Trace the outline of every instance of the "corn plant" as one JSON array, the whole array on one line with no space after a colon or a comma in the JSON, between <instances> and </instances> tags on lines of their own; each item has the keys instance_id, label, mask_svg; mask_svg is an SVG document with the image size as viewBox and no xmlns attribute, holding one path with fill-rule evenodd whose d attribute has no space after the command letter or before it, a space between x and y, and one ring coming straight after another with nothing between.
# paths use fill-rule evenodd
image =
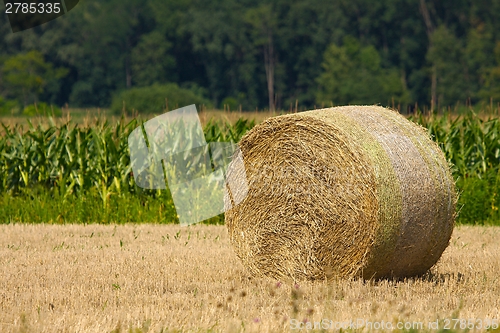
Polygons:
<instances>
[{"instance_id":1,"label":"corn plant","mask_svg":"<svg viewBox=\"0 0 500 333\"><path fill-rule=\"evenodd\" d=\"M0 198L4 204L0 205L0 220L22 221L26 219L40 221L73 219L84 222L96 220L105 222L114 219L126 219L132 221L176 221L176 215L169 189L159 190L142 189L136 185L132 174L128 138L129 134L144 122L136 119L127 122L123 119L115 124L97 121L88 127L69 122L58 126L51 122L35 126L30 123L28 127L0 125ZM453 165L453 173L460 193L459 206L462 210L459 218L466 223L482 223L488 220L500 220L500 120L494 117L484 118L470 112L460 116L417 115L411 119L422 125L442 148L447 158ZM204 128L204 135L207 142L239 142L242 136L256 124L252 121L241 119L234 124L210 121ZM186 170L193 161L181 160L182 170ZM31 212L24 206L26 202L35 211ZM175 174L177 170L175 164L169 171ZM170 140L167 132L164 140ZM52 214L47 207L52 207Z\"/></svg>"},{"instance_id":2,"label":"corn plant","mask_svg":"<svg viewBox=\"0 0 500 333\"><path fill-rule=\"evenodd\" d=\"M76 194L91 189L97 190L105 206L110 195L137 191L131 174L130 155L128 145L128 137L131 131L142 124L135 119L126 124L123 119L113 126L107 122L97 122L88 127L81 127L77 124L67 123L58 127L51 123L47 126L35 126L30 123L27 130L19 126L9 127L2 124L3 134L0 138L0 192L7 192L17 193L22 189L28 189L34 186L41 186L51 189L55 189L62 195ZM247 130L254 126L254 122L239 120L234 126L211 122L203 129L207 141L226 141L237 142Z\"/></svg>"},{"instance_id":3,"label":"corn plant","mask_svg":"<svg viewBox=\"0 0 500 333\"><path fill-rule=\"evenodd\" d=\"M465 178L471 176L481 177L492 170L498 170L500 163L500 123L499 118L493 117L486 119L481 118L471 111L464 115L456 117L452 120L449 116L426 116L420 115L412 119L428 129L429 133L435 141L439 143L447 158L454 166L454 170L455 176Z\"/></svg>"}]
</instances>

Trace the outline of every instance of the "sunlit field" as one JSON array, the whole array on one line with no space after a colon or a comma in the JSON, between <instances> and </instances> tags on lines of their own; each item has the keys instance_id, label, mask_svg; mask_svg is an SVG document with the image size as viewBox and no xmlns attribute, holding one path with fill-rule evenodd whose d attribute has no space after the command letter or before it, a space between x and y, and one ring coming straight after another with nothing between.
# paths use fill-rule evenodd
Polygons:
<instances>
[{"instance_id":1,"label":"sunlit field","mask_svg":"<svg viewBox=\"0 0 500 333\"><path fill-rule=\"evenodd\" d=\"M126 123L133 119L141 119L146 121L154 117L156 114L147 114L143 115L126 113L122 115L118 115L112 113L107 109L94 108L86 109L69 109L63 108L61 116L55 116L49 119L51 115L27 117L13 116L6 116L0 117L0 122L8 126L22 125L26 129L30 122L35 125L51 125L52 123L58 126L70 122L86 126L92 125L98 121L103 122L107 120L110 124L114 124L120 121L123 115ZM242 112L238 111L208 110L199 107L199 118L204 127L209 121L216 122L218 121L232 124L236 123L238 119L242 118L254 120L257 124L270 117L288 113L287 111L277 111L273 112L265 111L246 111Z\"/></svg>"},{"instance_id":2,"label":"sunlit field","mask_svg":"<svg viewBox=\"0 0 500 333\"><path fill-rule=\"evenodd\" d=\"M369 326L384 321L386 325L412 325L425 331L437 320L440 328L456 326L454 331L463 331L464 323L453 319L475 320L474 326L492 324L498 323L500 304L500 262L499 227L483 227L461 226L455 229L450 245L437 265L422 277L399 281L334 280L323 282L291 282L249 277L233 252L224 226L196 225L192 226L135 224L121 225L43 225L16 224L0 226L0 332L262 332L285 332L302 327L304 332L317 321L327 325L362 320L366 323L348 331L373 331ZM325 331L339 331L324 325Z\"/></svg>"},{"instance_id":3,"label":"sunlit field","mask_svg":"<svg viewBox=\"0 0 500 333\"><path fill-rule=\"evenodd\" d=\"M75 0L49 2L0 1L0 67L0 333L198 333L365 332L500 333L500 0L464 1L396 0L369 2L342 0L253 1ZM365 277L398 276L434 261L442 253L436 264L422 275L404 279L339 278L355 271ZM283 273L310 280L285 280ZM274 278L250 275L273 271ZM339 115L324 110L341 106ZM437 224L448 224L441 232ZM313 281L312 275L327 280Z\"/></svg>"},{"instance_id":4,"label":"sunlit field","mask_svg":"<svg viewBox=\"0 0 500 333\"><path fill-rule=\"evenodd\" d=\"M0 218L4 224L0 224L0 332L286 332L291 331L318 332L390 330L396 332L435 331L448 328L450 332L473 331L500 331L497 327L500 316L500 227L487 226L500 224L500 207L498 155L500 122L497 115L414 115L411 119L426 127L454 165L452 170L461 196L458 204L460 225L455 229L450 245L437 265L422 277L399 281L334 280L317 282L281 281L250 277L232 251L224 225L196 225L183 228L176 224L175 208L167 190L144 191L135 185L129 169L129 154L126 144L129 131L142 121L133 115L110 116L105 111L63 110L62 118L44 118L26 118L1 118L6 127L0 128ZM207 141L237 141L254 125L278 113L262 112L228 112L203 110L199 113ZM208 223L221 223L224 216L218 216Z\"/></svg>"}]
</instances>

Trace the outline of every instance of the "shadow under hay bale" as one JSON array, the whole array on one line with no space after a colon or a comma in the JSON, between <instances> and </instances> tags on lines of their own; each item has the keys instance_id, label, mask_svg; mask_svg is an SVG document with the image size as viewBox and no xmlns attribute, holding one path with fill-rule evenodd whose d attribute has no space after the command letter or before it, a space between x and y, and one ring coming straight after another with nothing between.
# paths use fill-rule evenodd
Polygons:
<instances>
[{"instance_id":1,"label":"shadow under hay bale","mask_svg":"<svg viewBox=\"0 0 500 333\"><path fill-rule=\"evenodd\" d=\"M246 179L249 193L240 204L226 211L225 220L233 247L246 268L257 277L263 275L278 279L288 278L293 280L322 279L335 276L372 278L389 277L405 277L423 274L436 263L448 244L454 225L456 197L455 186L446 159L438 146L429 137L426 130L409 121L396 112L377 106L345 106L311 111L272 118L255 127L244 136L240 143L245 169L230 166L227 175L232 190L239 188L235 184ZM224 197L228 208L233 193Z\"/></svg>"}]
</instances>

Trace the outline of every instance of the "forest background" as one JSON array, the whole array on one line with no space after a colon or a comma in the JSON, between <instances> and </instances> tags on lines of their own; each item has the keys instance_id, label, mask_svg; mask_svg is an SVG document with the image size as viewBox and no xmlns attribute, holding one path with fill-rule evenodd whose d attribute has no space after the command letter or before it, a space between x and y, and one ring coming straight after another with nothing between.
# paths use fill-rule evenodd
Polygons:
<instances>
[{"instance_id":1,"label":"forest background","mask_svg":"<svg viewBox=\"0 0 500 333\"><path fill-rule=\"evenodd\" d=\"M36 28L12 34L6 14L0 15L0 115L21 114L29 104L44 102L58 107L85 108L90 107L111 108L116 112L122 110L124 99L141 112L162 112L161 105L134 104L134 92L162 95L171 106L194 103L203 104L210 108L252 110L288 110L347 104L379 104L397 107L404 113L420 108L439 109L461 105L496 105L500 100L500 0L471 1L390 0L375 1L359 0L238 1L232 0L203 1L195 0L166 1L162 0L85 0L66 15Z\"/></svg>"}]
</instances>

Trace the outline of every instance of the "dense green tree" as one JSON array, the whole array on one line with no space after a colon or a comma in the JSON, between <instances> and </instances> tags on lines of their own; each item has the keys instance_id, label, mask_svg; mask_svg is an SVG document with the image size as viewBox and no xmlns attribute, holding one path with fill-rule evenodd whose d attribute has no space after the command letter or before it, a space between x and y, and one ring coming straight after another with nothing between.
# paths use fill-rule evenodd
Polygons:
<instances>
[{"instance_id":1,"label":"dense green tree","mask_svg":"<svg viewBox=\"0 0 500 333\"><path fill-rule=\"evenodd\" d=\"M55 68L68 68L68 74L60 79L48 81L37 98L61 105L68 103L72 106L109 106L113 97L124 90L151 85L173 83L207 97L217 106L229 101L232 106L241 104L244 109L267 108L293 108L296 102L301 109L315 106L327 87L319 87L316 78L329 76L322 64L328 62L324 55L333 44L345 51L343 41L346 36L352 36L373 62L381 64L379 70L369 70L370 66L349 69L350 77L368 76L343 88L339 101L376 100L387 104L388 96L394 94L402 101L424 105L453 105L470 97L472 103L498 98L497 62L494 50L500 39L500 0L473 1L469 0L383 0L375 2L366 0L295 0L252 1L248 0L217 0L209 2L197 0L89 0L81 2L66 15L36 28L12 34L6 15L0 15L0 68L10 57L36 50ZM371 97L358 89L378 75L387 86L371 92ZM7 95L5 78L0 76L1 95ZM362 62L359 58L349 59L350 65ZM343 76L348 70L339 70Z\"/></svg>"},{"instance_id":2,"label":"dense green tree","mask_svg":"<svg viewBox=\"0 0 500 333\"><path fill-rule=\"evenodd\" d=\"M164 35L157 31L152 32L141 36L139 41L132 51L131 55L132 83L138 86L146 86L166 81L175 82L176 80L174 69L175 67L175 58L169 54L172 44L165 39Z\"/></svg>"},{"instance_id":3,"label":"dense green tree","mask_svg":"<svg viewBox=\"0 0 500 333\"><path fill-rule=\"evenodd\" d=\"M261 48L264 60L264 65L266 76L268 98L269 104L268 103L269 110L274 111L275 109L275 71L277 59L276 58L274 37L277 26L277 18L273 8L270 4L263 4L257 7L248 9L245 14L244 18L250 29L250 34L252 37L252 44L257 47Z\"/></svg>"},{"instance_id":4,"label":"dense green tree","mask_svg":"<svg viewBox=\"0 0 500 333\"><path fill-rule=\"evenodd\" d=\"M317 80L319 87L317 95L317 102L324 105L365 104L375 104L380 103L386 105L390 104L393 98L396 104L408 102L408 95L403 86L397 70L382 68L380 55L373 46L362 46L354 37L346 37L342 47L332 44L326 51L323 64L324 71Z\"/></svg>"},{"instance_id":5,"label":"dense green tree","mask_svg":"<svg viewBox=\"0 0 500 333\"><path fill-rule=\"evenodd\" d=\"M497 42L494 52L496 62L494 67L486 69L483 76L484 84L479 92L479 96L488 101L488 102L493 101L500 103L500 42Z\"/></svg>"},{"instance_id":6,"label":"dense green tree","mask_svg":"<svg viewBox=\"0 0 500 333\"><path fill-rule=\"evenodd\" d=\"M79 105L89 105L108 106L111 101L111 93L116 90L132 87L132 67L131 54L141 35L150 30L149 23L151 16L150 9L140 0L109 0L102 2L92 2L82 9L85 21L78 37L81 41L82 52L74 64L78 71L79 80L82 84L73 88L70 97L70 101Z\"/></svg>"},{"instance_id":7,"label":"dense green tree","mask_svg":"<svg viewBox=\"0 0 500 333\"><path fill-rule=\"evenodd\" d=\"M432 32L431 41L431 46L428 52L427 57L436 78L436 99L435 103L438 105L452 105L458 101L464 101L471 96L467 96L467 85L465 73L466 66L463 52L464 48L464 42L456 37L446 26L441 26Z\"/></svg>"},{"instance_id":8,"label":"dense green tree","mask_svg":"<svg viewBox=\"0 0 500 333\"><path fill-rule=\"evenodd\" d=\"M190 40L199 60L203 65L203 73L206 77L210 94L214 105L218 105L221 100L230 96L234 97L241 96L244 100L240 101L246 108L263 107L262 100L267 100L265 75L263 66L259 66L257 58L259 52L249 37L244 22L245 8L244 3L235 1L219 0L206 3L206 2L194 4L189 13L189 20L187 28L191 36Z\"/></svg>"},{"instance_id":9,"label":"dense green tree","mask_svg":"<svg viewBox=\"0 0 500 333\"><path fill-rule=\"evenodd\" d=\"M25 105L38 102L40 93L41 95L49 83L59 80L67 74L67 70L63 68L59 68L55 69L52 64L45 62L43 55L39 52L34 50L24 54L20 54L9 57L5 60L1 69L2 73L4 93L9 97L16 99Z\"/></svg>"}]
</instances>

